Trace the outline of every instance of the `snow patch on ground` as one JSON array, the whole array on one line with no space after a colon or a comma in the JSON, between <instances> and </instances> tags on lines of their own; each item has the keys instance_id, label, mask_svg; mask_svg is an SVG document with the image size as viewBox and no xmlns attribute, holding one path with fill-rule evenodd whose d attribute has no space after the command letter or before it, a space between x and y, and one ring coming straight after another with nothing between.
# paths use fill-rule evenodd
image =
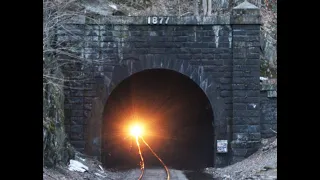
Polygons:
<instances>
[{"instance_id":1,"label":"snow patch on ground","mask_svg":"<svg viewBox=\"0 0 320 180\"><path fill-rule=\"evenodd\" d=\"M266 77L260 77L260 81L265 81L269 79Z\"/></svg>"},{"instance_id":2,"label":"snow patch on ground","mask_svg":"<svg viewBox=\"0 0 320 180\"><path fill-rule=\"evenodd\" d=\"M69 163L68 169L71 171L84 172L89 170L87 166L83 165L82 163L75 160L70 160L70 165Z\"/></svg>"}]
</instances>

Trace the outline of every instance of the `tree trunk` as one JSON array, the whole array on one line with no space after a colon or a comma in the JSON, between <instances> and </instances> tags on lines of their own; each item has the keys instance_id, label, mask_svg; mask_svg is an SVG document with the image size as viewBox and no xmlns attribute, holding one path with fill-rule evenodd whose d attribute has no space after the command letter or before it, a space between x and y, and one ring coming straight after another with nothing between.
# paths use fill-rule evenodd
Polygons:
<instances>
[{"instance_id":1,"label":"tree trunk","mask_svg":"<svg viewBox=\"0 0 320 180\"><path fill-rule=\"evenodd\" d=\"M180 0L178 0L178 15L180 16L181 15L180 6Z\"/></svg>"},{"instance_id":2,"label":"tree trunk","mask_svg":"<svg viewBox=\"0 0 320 180\"><path fill-rule=\"evenodd\" d=\"M209 17L212 13L212 0L208 0L208 6L207 4L208 8L208 12L207 13Z\"/></svg>"},{"instance_id":3,"label":"tree trunk","mask_svg":"<svg viewBox=\"0 0 320 180\"><path fill-rule=\"evenodd\" d=\"M194 0L194 15L198 16L199 15L199 11L198 0Z\"/></svg>"},{"instance_id":4,"label":"tree trunk","mask_svg":"<svg viewBox=\"0 0 320 180\"><path fill-rule=\"evenodd\" d=\"M207 0L202 0L203 14L205 17L207 14Z\"/></svg>"}]
</instances>

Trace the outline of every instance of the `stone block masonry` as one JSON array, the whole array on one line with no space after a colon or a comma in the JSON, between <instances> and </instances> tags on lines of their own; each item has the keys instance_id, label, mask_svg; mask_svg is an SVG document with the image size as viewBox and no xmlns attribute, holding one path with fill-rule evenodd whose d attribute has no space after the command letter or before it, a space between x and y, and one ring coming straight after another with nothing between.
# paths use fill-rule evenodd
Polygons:
<instances>
[{"instance_id":1,"label":"stone block masonry","mask_svg":"<svg viewBox=\"0 0 320 180\"><path fill-rule=\"evenodd\" d=\"M258 147L264 125L260 123L260 95L259 74L260 70L259 49L260 13L259 9L245 2L234 8L231 14L208 17L197 16L187 17L97 17L94 22L89 19L79 17L77 21L71 21L58 31L58 41L65 46L71 47L73 56L61 57L61 59L68 59L71 63L64 67L64 72L68 79L66 83L66 96L65 105L66 119L65 126L72 144L79 150L93 156L101 158L103 142L101 138L105 132L101 129L103 109L108 96L115 86L124 79L137 72L147 69L159 68L170 69L181 73L189 77L200 86L209 99L214 112L213 126L216 140L228 140L228 153L224 154L217 153L216 141L212 142L214 146L215 166L224 166L242 159L253 153ZM78 82L73 82L76 78Z\"/></svg>"},{"instance_id":2,"label":"stone block masonry","mask_svg":"<svg viewBox=\"0 0 320 180\"><path fill-rule=\"evenodd\" d=\"M273 131L277 131L277 84L274 82L267 82L269 81L261 83L260 104L260 115L261 133L261 137L264 138L268 138L272 137L276 135Z\"/></svg>"}]
</instances>

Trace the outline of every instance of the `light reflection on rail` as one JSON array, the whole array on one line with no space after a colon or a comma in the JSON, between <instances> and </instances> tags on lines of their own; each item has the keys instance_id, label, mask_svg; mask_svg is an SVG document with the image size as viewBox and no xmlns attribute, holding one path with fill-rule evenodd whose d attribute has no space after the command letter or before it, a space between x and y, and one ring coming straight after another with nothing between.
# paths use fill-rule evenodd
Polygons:
<instances>
[{"instance_id":1,"label":"light reflection on rail","mask_svg":"<svg viewBox=\"0 0 320 180\"><path fill-rule=\"evenodd\" d=\"M136 136L136 142L139 152L141 163L140 161L141 173L138 179L139 180L141 180L142 176L143 178L144 170L144 161L141 151L139 141L139 136Z\"/></svg>"},{"instance_id":2,"label":"light reflection on rail","mask_svg":"<svg viewBox=\"0 0 320 180\"><path fill-rule=\"evenodd\" d=\"M169 170L162 160L160 158L152 149L142 137L142 136L136 136L136 141L139 151L140 158L141 162L140 164L141 168L141 173L138 180L141 180L142 176L143 178L144 170L144 161L141 151L140 146L138 138L139 140L139 137L140 137L143 142L150 150L153 154L160 162L163 166L166 171L167 175L167 180L170 180L170 174Z\"/></svg>"}]
</instances>

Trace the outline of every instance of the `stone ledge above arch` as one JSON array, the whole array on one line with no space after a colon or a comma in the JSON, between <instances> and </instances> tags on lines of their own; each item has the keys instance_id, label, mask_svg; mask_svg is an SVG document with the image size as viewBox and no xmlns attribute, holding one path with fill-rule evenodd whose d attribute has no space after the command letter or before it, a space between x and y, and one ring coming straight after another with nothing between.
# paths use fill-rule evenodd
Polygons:
<instances>
[{"instance_id":1,"label":"stone ledge above arch","mask_svg":"<svg viewBox=\"0 0 320 180\"><path fill-rule=\"evenodd\" d=\"M191 65L187 60L183 60L165 59L159 61L154 59L146 59L142 60L127 61L124 65L115 66L111 77L107 77L107 79L111 79L110 84L113 88L123 80L129 77L133 74L144 70L151 69L163 69L172 70L176 72L180 73L188 77L192 80L201 88L208 98L213 108L214 113L214 117L218 122L221 117L224 105L223 98L220 98L219 89L219 85L214 81L215 77L209 72L204 72L204 65ZM110 94L112 89L110 89L109 92Z\"/></svg>"}]
</instances>

